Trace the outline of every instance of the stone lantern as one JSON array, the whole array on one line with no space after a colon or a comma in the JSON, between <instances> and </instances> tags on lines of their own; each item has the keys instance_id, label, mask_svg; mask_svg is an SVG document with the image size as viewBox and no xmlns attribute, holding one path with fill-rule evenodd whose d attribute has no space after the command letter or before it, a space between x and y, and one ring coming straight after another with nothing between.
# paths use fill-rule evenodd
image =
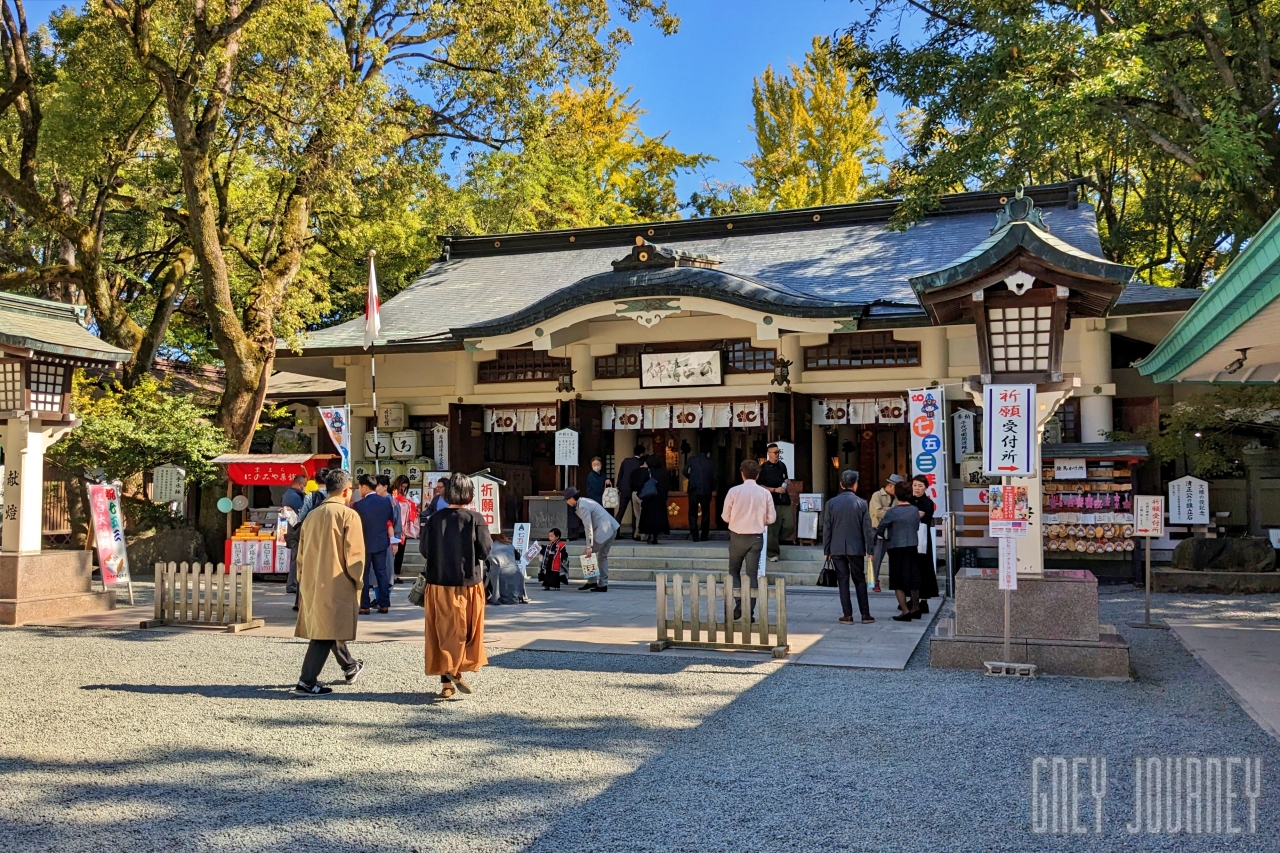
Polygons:
<instances>
[{"instance_id":1,"label":"stone lantern","mask_svg":"<svg viewBox=\"0 0 1280 853\"><path fill-rule=\"evenodd\" d=\"M42 551L44 451L76 425L70 406L71 375L77 367L116 368L132 354L101 341L83 326L77 308L57 302L0 293L0 431L4 452L3 492L0 501L0 624L13 625L37 619L108 610L114 607L115 590L91 591L91 554L87 551Z\"/></svg>"},{"instance_id":2,"label":"stone lantern","mask_svg":"<svg viewBox=\"0 0 1280 853\"><path fill-rule=\"evenodd\" d=\"M1005 478L1008 485L1026 488L1030 515L1026 536L1016 538L1018 589L1013 598L1011 633L1019 641L1012 662L1033 663L1046 673L1128 677L1128 651L1117 635L1098 625L1096 579L1090 571L1045 572L1041 531L1041 450L1044 426L1080 384L1079 377L1062 372L1064 334L1073 320L1105 317L1117 302L1134 269L1084 252L1052 235L1032 199L1019 193L1003 200L990 236L945 268L909 279L933 324L972 321L976 330L980 373L965 380L965 389L980 406L987 384L1035 385L1036 399L1031 476ZM974 668L1001 657L1003 605L994 571L969 570L956 579L956 619L940 621L930 657L935 666Z\"/></svg>"}]
</instances>

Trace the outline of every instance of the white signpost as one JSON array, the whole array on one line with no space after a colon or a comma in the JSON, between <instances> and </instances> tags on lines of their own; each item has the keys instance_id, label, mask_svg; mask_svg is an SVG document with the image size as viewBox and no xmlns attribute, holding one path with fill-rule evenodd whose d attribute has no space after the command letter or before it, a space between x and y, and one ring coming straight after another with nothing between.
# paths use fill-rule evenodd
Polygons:
<instances>
[{"instance_id":1,"label":"white signpost","mask_svg":"<svg viewBox=\"0 0 1280 853\"><path fill-rule=\"evenodd\" d=\"M153 502L171 505L171 509L178 515L183 515L185 508L185 470L178 465L162 465L153 470L152 497Z\"/></svg>"},{"instance_id":2,"label":"white signpost","mask_svg":"<svg viewBox=\"0 0 1280 853\"><path fill-rule=\"evenodd\" d=\"M432 436L433 452L435 468L439 471L449 471L449 429L447 425L437 423L432 429Z\"/></svg>"},{"instance_id":3,"label":"white signpost","mask_svg":"<svg viewBox=\"0 0 1280 853\"><path fill-rule=\"evenodd\" d=\"M1035 462L1035 439L1036 391L1034 385L986 385L983 390L985 431L983 453L984 471L988 476L1007 477L1031 477L1039 475L1033 468Z\"/></svg>"},{"instance_id":4,"label":"white signpost","mask_svg":"<svg viewBox=\"0 0 1280 853\"><path fill-rule=\"evenodd\" d=\"M1167 629L1167 624L1160 622L1152 623L1150 613L1150 600L1152 583L1151 568L1151 539L1164 536L1164 499L1160 496L1135 495L1134 500L1134 536L1145 537L1145 581L1144 586L1145 618L1143 623L1130 623L1130 627L1163 629Z\"/></svg>"},{"instance_id":5,"label":"white signpost","mask_svg":"<svg viewBox=\"0 0 1280 853\"><path fill-rule=\"evenodd\" d=\"M1169 483L1169 509L1170 523L1176 525L1208 525L1210 521L1208 482L1191 476L1185 476Z\"/></svg>"},{"instance_id":6,"label":"white signpost","mask_svg":"<svg viewBox=\"0 0 1280 853\"><path fill-rule=\"evenodd\" d=\"M977 417L974 412L962 409L955 412L952 416L953 454L954 459L962 459L965 454L976 452L977 447Z\"/></svg>"},{"instance_id":7,"label":"white signpost","mask_svg":"<svg viewBox=\"0 0 1280 853\"><path fill-rule=\"evenodd\" d=\"M514 524L512 544L521 573L525 573L527 561L526 552L529 548L531 527L529 522Z\"/></svg>"}]
</instances>

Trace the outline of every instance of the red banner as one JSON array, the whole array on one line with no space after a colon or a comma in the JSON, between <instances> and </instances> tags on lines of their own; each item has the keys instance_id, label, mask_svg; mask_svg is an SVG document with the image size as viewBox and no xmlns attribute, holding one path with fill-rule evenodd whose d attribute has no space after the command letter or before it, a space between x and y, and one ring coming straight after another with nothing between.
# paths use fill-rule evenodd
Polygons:
<instances>
[{"instance_id":1,"label":"red banner","mask_svg":"<svg viewBox=\"0 0 1280 853\"><path fill-rule=\"evenodd\" d=\"M323 459L312 460L307 463L254 463L234 462L227 465L228 478L237 485L270 485L285 486L290 485L294 476L301 474L312 476L318 467L327 461Z\"/></svg>"}]
</instances>

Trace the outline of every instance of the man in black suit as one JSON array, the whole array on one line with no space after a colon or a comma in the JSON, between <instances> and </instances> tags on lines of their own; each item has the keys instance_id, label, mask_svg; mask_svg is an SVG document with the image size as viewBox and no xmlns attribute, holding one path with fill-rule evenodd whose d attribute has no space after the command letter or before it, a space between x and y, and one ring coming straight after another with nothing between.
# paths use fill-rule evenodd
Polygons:
<instances>
[{"instance_id":1,"label":"man in black suit","mask_svg":"<svg viewBox=\"0 0 1280 853\"><path fill-rule=\"evenodd\" d=\"M624 522L627 512L631 511L633 524L632 537L637 542L640 538L638 528L640 516L640 501L631 488L630 484L631 476L642 464L646 458L645 446L637 444L634 449L634 455L621 463L616 481L619 489L619 505L617 511L617 518L620 524Z\"/></svg>"},{"instance_id":2,"label":"man in black suit","mask_svg":"<svg viewBox=\"0 0 1280 853\"><path fill-rule=\"evenodd\" d=\"M858 481L858 472L846 469L840 475L841 493L825 504L823 521L823 539L824 555L831 558L836 574L843 614L838 621L845 623L853 623L852 607L849 586L852 577L863 624L876 621L871 617L865 575L865 557L873 542L868 503L855 494Z\"/></svg>"},{"instance_id":3,"label":"man in black suit","mask_svg":"<svg viewBox=\"0 0 1280 853\"><path fill-rule=\"evenodd\" d=\"M711 518L711 501L715 486L716 466L710 456L710 451L703 446L699 453L689 458L683 473L688 480L688 519L690 538L694 541L708 540ZM701 510L701 534L699 537L699 510Z\"/></svg>"}]
</instances>

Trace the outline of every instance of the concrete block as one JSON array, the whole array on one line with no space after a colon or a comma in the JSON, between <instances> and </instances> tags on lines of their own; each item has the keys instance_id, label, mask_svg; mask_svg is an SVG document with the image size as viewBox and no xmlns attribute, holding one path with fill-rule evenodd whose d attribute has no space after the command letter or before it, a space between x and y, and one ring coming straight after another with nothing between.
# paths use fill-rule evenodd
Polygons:
<instances>
[{"instance_id":1,"label":"concrete block","mask_svg":"<svg viewBox=\"0 0 1280 853\"><path fill-rule=\"evenodd\" d=\"M1098 606L1096 578L1087 570L1047 571L1041 578L1019 577L1017 590L1012 593L1010 605L1012 636L1031 639L1098 640ZM1004 599L994 570L968 569L957 576L955 587L956 634L963 636L1004 636Z\"/></svg>"}]
</instances>

